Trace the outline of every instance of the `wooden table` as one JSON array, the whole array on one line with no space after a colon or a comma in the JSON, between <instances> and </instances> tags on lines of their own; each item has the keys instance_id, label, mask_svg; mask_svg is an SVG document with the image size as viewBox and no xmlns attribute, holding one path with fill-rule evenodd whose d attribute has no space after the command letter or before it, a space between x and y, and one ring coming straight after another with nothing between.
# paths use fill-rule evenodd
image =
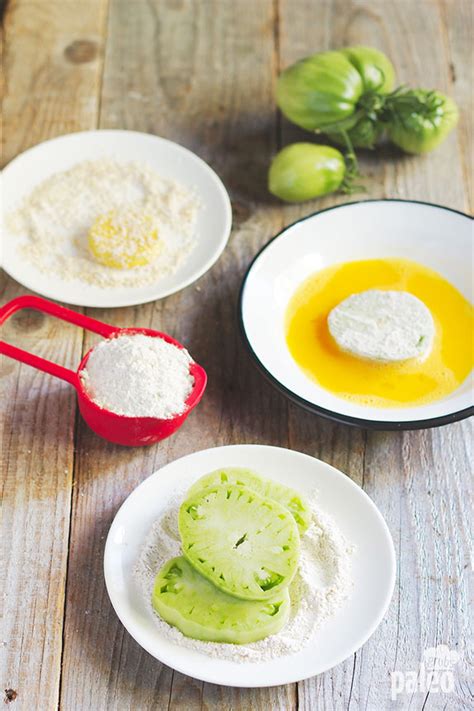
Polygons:
<instances>
[{"instance_id":1,"label":"wooden table","mask_svg":"<svg viewBox=\"0 0 474 711\"><path fill-rule=\"evenodd\" d=\"M138 325L165 330L187 344L209 373L209 388L201 405L174 437L153 448L127 450L100 440L80 421L72 388L52 378L9 360L2 364L5 559L2 578L6 595L2 654L4 662L3 686L16 710L118 711L156 709L306 709L460 709L468 706L469 688L466 646L468 638L467 592L471 433L468 421L437 429L412 432L372 432L334 424L302 411L277 393L256 371L240 342L234 313L240 280L253 254L284 225L313 211L348 199L338 196L294 207L280 205L266 194L265 177L271 154L299 134L281 119L272 99L278 70L310 52L356 43L380 46L394 60L400 81L446 91L461 105L461 124L440 149L425 158L410 158L389 150L363 159L369 197L404 197L438 202L467 212L472 194L472 75L470 71L472 16L470 0L18 0L10 0L5 10L4 164L28 147L53 136L84 129L123 128L155 133L184 144L210 163L223 178L233 200L234 229L224 256L198 284L162 301L133 308L87 311L99 318L123 326ZM169 461L202 448L244 442L280 445L305 452L337 466L366 490L380 508L392 532L399 558L396 590L388 615L365 647L330 672L297 684L267 689L234 689L205 684L172 671L145 653L124 630L107 600L102 571L104 541L113 516L124 499L144 478ZM89 334L31 311L10 319L5 338L72 368L90 346ZM453 693L408 693L390 702L390 671L418 670L424 649L443 643L460 652ZM2 282L2 303L26 291L4 275Z\"/></svg>"}]
</instances>

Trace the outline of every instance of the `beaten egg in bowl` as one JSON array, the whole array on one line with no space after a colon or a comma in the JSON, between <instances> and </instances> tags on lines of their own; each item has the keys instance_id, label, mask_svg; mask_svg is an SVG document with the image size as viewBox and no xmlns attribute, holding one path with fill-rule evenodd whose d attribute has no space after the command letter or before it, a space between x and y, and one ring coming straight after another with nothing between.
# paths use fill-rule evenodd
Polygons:
<instances>
[{"instance_id":1,"label":"beaten egg in bowl","mask_svg":"<svg viewBox=\"0 0 474 711\"><path fill-rule=\"evenodd\" d=\"M473 308L467 299L440 274L411 260L395 258L365 260L336 264L319 271L304 281L289 300L285 320L286 341L291 355L307 376L332 393L359 404L380 407L415 406L439 400L458 388L469 374L473 364ZM430 312L434 325L434 335L428 352L421 357L408 358L397 362L387 362L359 357L340 348L331 334L328 325L329 313L348 297L372 289L406 292L420 300Z\"/></svg>"}]
</instances>

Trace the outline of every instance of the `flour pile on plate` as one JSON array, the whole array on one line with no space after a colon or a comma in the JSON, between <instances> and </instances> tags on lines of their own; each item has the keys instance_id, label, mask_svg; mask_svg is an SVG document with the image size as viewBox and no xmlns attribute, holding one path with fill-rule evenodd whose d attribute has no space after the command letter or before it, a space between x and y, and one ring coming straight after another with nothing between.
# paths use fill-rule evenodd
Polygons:
<instances>
[{"instance_id":1,"label":"flour pile on plate","mask_svg":"<svg viewBox=\"0 0 474 711\"><path fill-rule=\"evenodd\" d=\"M13 213L7 216L8 229L20 237L18 248L22 257L42 272L68 281L75 280L99 287L133 287L147 285L173 273L195 245L195 230L200 204L194 192L180 183L162 178L146 164L135 162L118 162L108 157L97 160L80 162L68 170L54 174L38 185ZM163 249L153 263L131 269L117 269L96 263L88 248L87 237L89 229L99 215L124 208L141 211L155 221Z\"/></svg>"},{"instance_id":2,"label":"flour pile on plate","mask_svg":"<svg viewBox=\"0 0 474 711\"><path fill-rule=\"evenodd\" d=\"M180 631L164 622L154 611L151 602L152 591L156 574L165 562L181 553L181 542L177 526L179 508L185 492L179 492L170 500L163 515L151 528L134 571L135 580L143 595L145 604L160 632L170 640L181 646L199 651L211 656L239 662L261 662L297 652L309 642L323 622L338 610L350 594L353 584L351 569L351 555L353 550L330 517L318 510L316 503L317 493L309 501L313 521L301 538L300 560L297 573L290 586L291 610L290 619L279 633L254 643L242 645L206 642L185 637Z\"/></svg>"}]
</instances>

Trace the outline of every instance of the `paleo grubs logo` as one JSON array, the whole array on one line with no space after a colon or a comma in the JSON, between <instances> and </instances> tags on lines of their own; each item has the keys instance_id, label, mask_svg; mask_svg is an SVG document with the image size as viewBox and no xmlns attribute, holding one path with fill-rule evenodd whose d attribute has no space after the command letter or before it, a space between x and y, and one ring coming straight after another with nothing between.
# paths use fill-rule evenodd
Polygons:
<instances>
[{"instance_id":1,"label":"paleo grubs logo","mask_svg":"<svg viewBox=\"0 0 474 711\"><path fill-rule=\"evenodd\" d=\"M447 645L439 645L435 647L431 647L424 650L423 660L420 664L418 670L404 671L394 670L391 674L391 698L394 702L400 694L411 694L419 692L442 693L447 694L453 692L455 685L455 675L454 668L460 659L459 653L454 650L450 650Z\"/></svg>"}]
</instances>

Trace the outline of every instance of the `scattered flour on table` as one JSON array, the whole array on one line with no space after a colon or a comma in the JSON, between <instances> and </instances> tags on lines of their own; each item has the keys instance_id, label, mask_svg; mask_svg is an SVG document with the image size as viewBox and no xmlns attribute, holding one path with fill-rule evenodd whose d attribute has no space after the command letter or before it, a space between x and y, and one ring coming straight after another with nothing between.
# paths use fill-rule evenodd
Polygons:
<instances>
[{"instance_id":1,"label":"scattered flour on table","mask_svg":"<svg viewBox=\"0 0 474 711\"><path fill-rule=\"evenodd\" d=\"M40 183L6 219L6 226L11 233L18 236L18 248L23 258L43 273L68 281L75 280L99 287L133 287L154 283L160 278L172 274L195 245L195 231L200 204L194 192L178 182L162 178L149 165L136 162L121 162L108 158L79 162L68 170L54 174ZM91 226L99 215L112 211L125 209L136 210L151 217L156 226L163 249L153 263L131 269L115 269L96 262L88 249L87 235Z\"/></svg>"},{"instance_id":2,"label":"scattered flour on table","mask_svg":"<svg viewBox=\"0 0 474 711\"><path fill-rule=\"evenodd\" d=\"M85 367L79 374L88 394L95 403L116 414L134 417L153 417L166 419L183 412L185 408L185 402L192 390L195 378L189 372L192 359L188 352L158 337L136 334L129 336L124 335L102 341L93 348Z\"/></svg>"},{"instance_id":3,"label":"scattered flour on table","mask_svg":"<svg viewBox=\"0 0 474 711\"><path fill-rule=\"evenodd\" d=\"M317 492L310 498L312 523L301 539L300 561L297 573L290 587L291 608L290 619L279 633L254 643L241 645L205 642L185 637L180 631L162 620L152 607L151 600L154 579L161 566L171 558L182 554L177 522L179 507L185 494L181 492L173 497L168 503L167 509L151 528L134 571L135 581L143 595L145 604L161 633L176 644L205 653L214 657L224 658L239 662L261 662L273 658L296 653L308 644L323 622L333 615L342 606L352 591L351 557L353 550L331 518L317 508Z\"/></svg>"}]
</instances>

